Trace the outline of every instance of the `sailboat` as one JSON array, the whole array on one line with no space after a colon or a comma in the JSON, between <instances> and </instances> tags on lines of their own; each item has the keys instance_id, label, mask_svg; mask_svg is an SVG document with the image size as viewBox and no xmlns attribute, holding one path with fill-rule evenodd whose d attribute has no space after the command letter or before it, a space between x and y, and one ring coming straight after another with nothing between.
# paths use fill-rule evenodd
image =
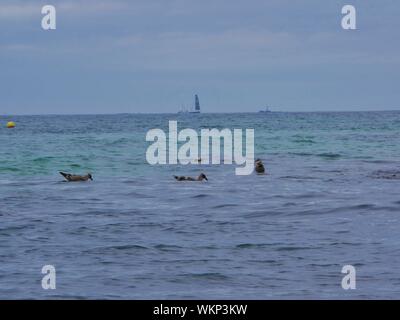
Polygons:
<instances>
[{"instance_id":1,"label":"sailboat","mask_svg":"<svg viewBox=\"0 0 400 320\"><path fill-rule=\"evenodd\" d=\"M266 106L265 110L260 110L259 113L268 113L272 112L269 107L270 106Z\"/></svg>"},{"instance_id":2,"label":"sailboat","mask_svg":"<svg viewBox=\"0 0 400 320\"><path fill-rule=\"evenodd\" d=\"M187 108L186 108L183 104L181 108L178 112L179 114L184 113L188 113L189 112Z\"/></svg>"},{"instance_id":3,"label":"sailboat","mask_svg":"<svg viewBox=\"0 0 400 320\"><path fill-rule=\"evenodd\" d=\"M195 98L195 104L194 109L189 110L185 108L184 107L183 105L181 109L181 110L177 112L180 113L200 113L200 104L198 95L196 93Z\"/></svg>"},{"instance_id":4,"label":"sailboat","mask_svg":"<svg viewBox=\"0 0 400 320\"><path fill-rule=\"evenodd\" d=\"M196 93L195 98L195 109L189 112L192 113L200 113L200 105L198 96Z\"/></svg>"}]
</instances>

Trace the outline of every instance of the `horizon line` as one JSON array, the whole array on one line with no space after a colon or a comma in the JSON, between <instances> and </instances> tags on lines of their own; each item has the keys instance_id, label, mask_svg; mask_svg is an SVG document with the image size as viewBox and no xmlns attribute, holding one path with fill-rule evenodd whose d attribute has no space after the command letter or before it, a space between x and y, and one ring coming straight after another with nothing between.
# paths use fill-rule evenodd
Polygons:
<instances>
[{"instance_id":1,"label":"horizon line","mask_svg":"<svg viewBox=\"0 0 400 320\"><path fill-rule=\"evenodd\" d=\"M170 115L174 114L177 115L181 114L177 112L119 112L111 113L106 112L102 113L52 113L22 114L0 114L0 117L27 116L63 116L94 115L118 115L129 114L133 115L137 114L144 115ZM269 114L272 113L350 113L373 112L395 112L400 111L400 107L399 109L369 110L318 110L310 111L312 110L290 111L279 110L275 111L270 111ZM195 115L196 117L200 114L247 114L262 113L259 111L239 111L235 112L202 112Z\"/></svg>"}]
</instances>

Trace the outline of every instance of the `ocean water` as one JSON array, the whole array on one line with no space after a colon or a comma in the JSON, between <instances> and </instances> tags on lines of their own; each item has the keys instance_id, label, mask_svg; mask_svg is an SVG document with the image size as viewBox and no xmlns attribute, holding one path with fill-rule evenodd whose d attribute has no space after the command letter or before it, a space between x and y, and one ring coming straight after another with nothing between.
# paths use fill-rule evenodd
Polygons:
<instances>
[{"instance_id":1,"label":"ocean water","mask_svg":"<svg viewBox=\"0 0 400 320\"><path fill-rule=\"evenodd\" d=\"M276 113L265 114L135 115L30 116L0 117L0 298L57 299L61 298L92 299L311 299L400 298L400 112L318 113ZM153 128L167 129L169 120L178 120L178 129L189 128L254 128L256 156L264 160L268 175L235 176L234 165L176 165L150 166L145 160L145 152L150 143L145 141L146 132ZM357 289L345 291L341 288L342 266L352 264L357 270ZM57 274L57 290L43 290L41 268L49 264L55 266ZM85 183L65 183L59 174L59 170L77 173L92 172L94 181ZM197 176L201 171L207 174L209 182L175 182L173 174ZM11 119L17 123L16 129L6 129L4 124Z\"/></svg>"}]
</instances>

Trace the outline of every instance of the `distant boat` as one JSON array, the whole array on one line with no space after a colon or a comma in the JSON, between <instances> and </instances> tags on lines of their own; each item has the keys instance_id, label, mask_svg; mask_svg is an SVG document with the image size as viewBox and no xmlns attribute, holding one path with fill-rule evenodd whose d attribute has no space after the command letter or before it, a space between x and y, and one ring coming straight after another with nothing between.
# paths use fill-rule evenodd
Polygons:
<instances>
[{"instance_id":1,"label":"distant boat","mask_svg":"<svg viewBox=\"0 0 400 320\"><path fill-rule=\"evenodd\" d=\"M264 109L266 110L260 110L259 113L271 113L272 112L268 106Z\"/></svg>"},{"instance_id":2,"label":"distant boat","mask_svg":"<svg viewBox=\"0 0 400 320\"><path fill-rule=\"evenodd\" d=\"M188 107L187 109L183 104L181 108L178 112L179 114L184 113L189 113Z\"/></svg>"},{"instance_id":3,"label":"distant boat","mask_svg":"<svg viewBox=\"0 0 400 320\"><path fill-rule=\"evenodd\" d=\"M194 109L191 110L185 109L183 106L180 111L177 112L180 113L200 113L200 104L198 95L196 93L195 98L195 104Z\"/></svg>"},{"instance_id":4,"label":"distant boat","mask_svg":"<svg viewBox=\"0 0 400 320\"><path fill-rule=\"evenodd\" d=\"M195 107L194 111L190 111L190 113L200 113L200 105L198 96L196 93L195 98Z\"/></svg>"}]
</instances>

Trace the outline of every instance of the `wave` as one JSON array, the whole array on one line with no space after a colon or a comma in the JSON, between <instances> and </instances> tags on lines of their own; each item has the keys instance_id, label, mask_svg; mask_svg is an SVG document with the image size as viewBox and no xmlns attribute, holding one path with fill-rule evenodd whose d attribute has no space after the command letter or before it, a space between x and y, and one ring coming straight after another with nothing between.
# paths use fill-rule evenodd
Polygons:
<instances>
[{"instance_id":1,"label":"wave","mask_svg":"<svg viewBox=\"0 0 400 320\"><path fill-rule=\"evenodd\" d=\"M373 172L370 177L378 179L398 180L400 179L400 171L398 170L380 170Z\"/></svg>"},{"instance_id":2,"label":"wave","mask_svg":"<svg viewBox=\"0 0 400 320\"><path fill-rule=\"evenodd\" d=\"M306 250L317 249L321 247L316 247L308 246L310 247L300 246L283 246L276 249L278 251L295 251Z\"/></svg>"},{"instance_id":3,"label":"wave","mask_svg":"<svg viewBox=\"0 0 400 320\"><path fill-rule=\"evenodd\" d=\"M213 272L215 273L209 272L205 272L207 273L190 273L182 274L181 276L185 278L189 278L204 279L217 281L218 280L226 280L230 279L230 277L221 273Z\"/></svg>"},{"instance_id":4,"label":"wave","mask_svg":"<svg viewBox=\"0 0 400 320\"><path fill-rule=\"evenodd\" d=\"M307 176L282 176L281 179L289 179L306 180L314 180L319 178Z\"/></svg>"},{"instance_id":5,"label":"wave","mask_svg":"<svg viewBox=\"0 0 400 320\"><path fill-rule=\"evenodd\" d=\"M238 249L248 249L255 248L255 249L259 248L263 248L275 245L277 244L258 243L260 244L248 243L241 243L243 244L236 245L235 248Z\"/></svg>"},{"instance_id":6,"label":"wave","mask_svg":"<svg viewBox=\"0 0 400 320\"><path fill-rule=\"evenodd\" d=\"M32 162L37 163L47 163L54 159L55 159L55 157L51 157L49 156L47 157L42 157L34 158L32 161Z\"/></svg>"},{"instance_id":7,"label":"wave","mask_svg":"<svg viewBox=\"0 0 400 320\"><path fill-rule=\"evenodd\" d=\"M321 157L321 158L333 160L338 159L342 157L342 155L337 153L320 153L316 155L320 157Z\"/></svg>"},{"instance_id":8,"label":"wave","mask_svg":"<svg viewBox=\"0 0 400 320\"><path fill-rule=\"evenodd\" d=\"M311 139L305 138L299 138L297 139L292 140L293 142L301 144L314 144L317 142Z\"/></svg>"},{"instance_id":9,"label":"wave","mask_svg":"<svg viewBox=\"0 0 400 320\"><path fill-rule=\"evenodd\" d=\"M358 243L348 242L347 242L333 242L328 245L333 246L361 246L364 244L359 242Z\"/></svg>"},{"instance_id":10,"label":"wave","mask_svg":"<svg viewBox=\"0 0 400 320\"><path fill-rule=\"evenodd\" d=\"M150 249L144 246L138 245L114 245L116 246L112 246L98 247L86 250L85 249L84 253L92 254L90 253L96 254L103 253L111 251L118 251L137 250L145 250Z\"/></svg>"},{"instance_id":11,"label":"wave","mask_svg":"<svg viewBox=\"0 0 400 320\"><path fill-rule=\"evenodd\" d=\"M181 249L183 249L183 247L175 245L157 244L159 245L155 245L154 248L161 251L175 251Z\"/></svg>"},{"instance_id":12,"label":"wave","mask_svg":"<svg viewBox=\"0 0 400 320\"><path fill-rule=\"evenodd\" d=\"M287 154L291 155L302 156L311 156L316 155L312 153L302 152L290 152Z\"/></svg>"},{"instance_id":13,"label":"wave","mask_svg":"<svg viewBox=\"0 0 400 320\"><path fill-rule=\"evenodd\" d=\"M235 207L239 205L235 204L220 204L222 205L217 205L212 207L212 209L216 209L228 207Z\"/></svg>"},{"instance_id":14,"label":"wave","mask_svg":"<svg viewBox=\"0 0 400 320\"><path fill-rule=\"evenodd\" d=\"M362 160L362 162L368 163L379 164L392 164L396 163L396 161L388 160L364 160L366 159Z\"/></svg>"},{"instance_id":15,"label":"wave","mask_svg":"<svg viewBox=\"0 0 400 320\"><path fill-rule=\"evenodd\" d=\"M287 154L291 155L308 157L315 156L325 159L333 160L338 159L342 157L342 155L338 153L333 153L329 152L319 153L301 152L290 152Z\"/></svg>"},{"instance_id":16,"label":"wave","mask_svg":"<svg viewBox=\"0 0 400 320\"><path fill-rule=\"evenodd\" d=\"M191 197L191 198L195 199L199 198L203 198L210 197L210 195L206 194L199 194Z\"/></svg>"},{"instance_id":17,"label":"wave","mask_svg":"<svg viewBox=\"0 0 400 320\"><path fill-rule=\"evenodd\" d=\"M22 170L16 167L0 167L0 172L4 172L5 173L10 172L14 173L17 172L21 172Z\"/></svg>"}]
</instances>

